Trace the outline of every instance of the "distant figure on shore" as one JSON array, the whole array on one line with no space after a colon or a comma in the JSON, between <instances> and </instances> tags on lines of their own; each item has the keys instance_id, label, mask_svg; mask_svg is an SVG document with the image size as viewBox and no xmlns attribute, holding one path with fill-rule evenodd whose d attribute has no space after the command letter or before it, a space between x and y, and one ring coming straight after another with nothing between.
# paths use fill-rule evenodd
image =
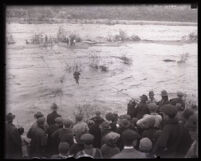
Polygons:
<instances>
[{"instance_id":1,"label":"distant figure on shore","mask_svg":"<svg viewBox=\"0 0 201 161\"><path fill-rule=\"evenodd\" d=\"M79 80L80 74L79 70L78 72L77 69L76 70L73 74L75 80L78 85L79 85Z\"/></svg>"}]
</instances>

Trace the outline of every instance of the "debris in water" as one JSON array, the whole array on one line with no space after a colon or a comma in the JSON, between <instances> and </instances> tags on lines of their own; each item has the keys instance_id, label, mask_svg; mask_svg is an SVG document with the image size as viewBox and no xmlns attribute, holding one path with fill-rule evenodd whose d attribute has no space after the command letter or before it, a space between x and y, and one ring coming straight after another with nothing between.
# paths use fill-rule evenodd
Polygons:
<instances>
[{"instance_id":1,"label":"debris in water","mask_svg":"<svg viewBox=\"0 0 201 161\"><path fill-rule=\"evenodd\" d=\"M162 61L167 62L176 62L176 60L169 59L165 59Z\"/></svg>"}]
</instances>

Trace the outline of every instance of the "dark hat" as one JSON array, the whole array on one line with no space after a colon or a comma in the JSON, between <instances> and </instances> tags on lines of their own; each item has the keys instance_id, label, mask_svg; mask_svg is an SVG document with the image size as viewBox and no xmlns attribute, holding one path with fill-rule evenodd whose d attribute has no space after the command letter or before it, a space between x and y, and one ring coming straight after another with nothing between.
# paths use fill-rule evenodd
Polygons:
<instances>
[{"instance_id":1,"label":"dark hat","mask_svg":"<svg viewBox=\"0 0 201 161\"><path fill-rule=\"evenodd\" d=\"M161 92L161 96L168 96L168 94L166 90L162 90Z\"/></svg>"},{"instance_id":2,"label":"dark hat","mask_svg":"<svg viewBox=\"0 0 201 161\"><path fill-rule=\"evenodd\" d=\"M69 126L73 125L73 121L69 119L63 119L63 123L65 127L71 127Z\"/></svg>"},{"instance_id":3,"label":"dark hat","mask_svg":"<svg viewBox=\"0 0 201 161\"><path fill-rule=\"evenodd\" d=\"M131 121L131 123L134 127L135 126L138 120L138 119L139 118L133 117Z\"/></svg>"},{"instance_id":4,"label":"dark hat","mask_svg":"<svg viewBox=\"0 0 201 161\"><path fill-rule=\"evenodd\" d=\"M6 120L8 121L12 121L15 117L16 116L11 113L8 113L6 116Z\"/></svg>"},{"instance_id":5,"label":"dark hat","mask_svg":"<svg viewBox=\"0 0 201 161\"><path fill-rule=\"evenodd\" d=\"M148 97L147 96L143 94L144 95L140 96L141 100L147 101L148 99Z\"/></svg>"},{"instance_id":6,"label":"dark hat","mask_svg":"<svg viewBox=\"0 0 201 161\"><path fill-rule=\"evenodd\" d=\"M177 114L177 110L176 107L170 104L166 104L164 105L160 108L160 112L162 112L168 115L168 116L173 117Z\"/></svg>"},{"instance_id":7,"label":"dark hat","mask_svg":"<svg viewBox=\"0 0 201 161\"><path fill-rule=\"evenodd\" d=\"M37 120L39 117L45 116L40 112L38 112L34 114L34 116Z\"/></svg>"},{"instance_id":8,"label":"dark hat","mask_svg":"<svg viewBox=\"0 0 201 161\"><path fill-rule=\"evenodd\" d=\"M57 117L55 120L55 123L59 124L63 124L63 119L61 117Z\"/></svg>"},{"instance_id":9,"label":"dark hat","mask_svg":"<svg viewBox=\"0 0 201 161\"><path fill-rule=\"evenodd\" d=\"M56 103L54 103L51 105L51 109L54 110L58 109L58 107Z\"/></svg>"},{"instance_id":10,"label":"dark hat","mask_svg":"<svg viewBox=\"0 0 201 161\"><path fill-rule=\"evenodd\" d=\"M39 125L43 125L45 122L45 117L44 116L37 119L37 124Z\"/></svg>"},{"instance_id":11,"label":"dark hat","mask_svg":"<svg viewBox=\"0 0 201 161\"><path fill-rule=\"evenodd\" d=\"M85 144L92 144L94 139L94 136L92 134L86 133L82 135L81 134L80 141L83 142Z\"/></svg>"},{"instance_id":12,"label":"dark hat","mask_svg":"<svg viewBox=\"0 0 201 161\"><path fill-rule=\"evenodd\" d=\"M105 130L110 129L111 129L111 127L109 123L105 121L100 125L100 128Z\"/></svg>"},{"instance_id":13,"label":"dark hat","mask_svg":"<svg viewBox=\"0 0 201 161\"><path fill-rule=\"evenodd\" d=\"M122 138L124 141L125 142L130 143L128 144L132 144L133 141L139 138L139 137L138 133L133 130L129 129L125 130L124 130L122 134Z\"/></svg>"},{"instance_id":14,"label":"dark hat","mask_svg":"<svg viewBox=\"0 0 201 161\"><path fill-rule=\"evenodd\" d=\"M129 123L131 122L126 119L122 119L118 121L120 122L119 123L120 127L125 128L129 128L131 124Z\"/></svg>"},{"instance_id":15,"label":"dark hat","mask_svg":"<svg viewBox=\"0 0 201 161\"><path fill-rule=\"evenodd\" d=\"M106 114L105 118L109 121L113 121L114 119L114 114L110 112Z\"/></svg>"},{"instance_id":16,"label":"dark hat","mask_svg":"<svg viewBox=\"0 0 201 161\"><path fill-rule=\"evenodd\" d=\"M154 92L153 91L149 91L149 95L150 95L154 96Z\"/></svg>"},{"instance_id":17,"label":"dark hat","mask_svg":"<svg viewBox=\"0 0 201 161\"><path fill-rule=\"evenodd\" d=\"M77 114L75 117L77 121L81 121L83 118L83 114Z\"/></svg>"}]
</instances>

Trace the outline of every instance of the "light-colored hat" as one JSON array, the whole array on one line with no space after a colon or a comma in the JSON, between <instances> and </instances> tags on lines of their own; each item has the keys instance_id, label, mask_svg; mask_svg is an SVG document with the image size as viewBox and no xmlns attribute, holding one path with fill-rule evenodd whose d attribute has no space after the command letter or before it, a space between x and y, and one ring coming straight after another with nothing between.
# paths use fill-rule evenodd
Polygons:
<instances>
[{"instance_id":1,"label":"light-colored hat","mask_svg":"<svg viewBox=\"0 0 201 161\"><path fill-rule=\"evenodd\" d=\"M150 152L152 148L152 143L150 139L146 137L144 139L143 137L140 141L139 146L140 151L146 152Z\"/></svg>"}]
</instances>

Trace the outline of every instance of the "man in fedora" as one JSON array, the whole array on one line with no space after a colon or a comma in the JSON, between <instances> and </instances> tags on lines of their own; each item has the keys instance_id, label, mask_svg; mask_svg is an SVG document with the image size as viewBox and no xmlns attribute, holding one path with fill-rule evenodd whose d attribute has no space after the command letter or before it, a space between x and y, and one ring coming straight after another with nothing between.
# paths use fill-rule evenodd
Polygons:
<instances>
[{"instance_id":1,"label":"man in fedora","mask_svg":"<svg viewBox=\"0 0 201 161\"><path fill-rule=\"evenodd\" d=\"M57 113L58 108L57 104L53 103L51 107L52 111L52 113L48 114L47 117L47 122L49 126L51 126L55 124L55 120L57 117L61 117L62 116Z\"/></svg>"},{"instance_id":2,"label":"man in fedora","mask_svg":"<svg viewBox=\"0 0 201 161\"><path fill-rule=\"evenodd\" d=\"M6 148L5 155L7 159L18 159L22 157L21 142L21 138L19 133L18 130L13 123L13 121L15 117L16 116L11 113L8 113L6 116L6 140L5 144Z\"/></svg>"}]
</instances>

